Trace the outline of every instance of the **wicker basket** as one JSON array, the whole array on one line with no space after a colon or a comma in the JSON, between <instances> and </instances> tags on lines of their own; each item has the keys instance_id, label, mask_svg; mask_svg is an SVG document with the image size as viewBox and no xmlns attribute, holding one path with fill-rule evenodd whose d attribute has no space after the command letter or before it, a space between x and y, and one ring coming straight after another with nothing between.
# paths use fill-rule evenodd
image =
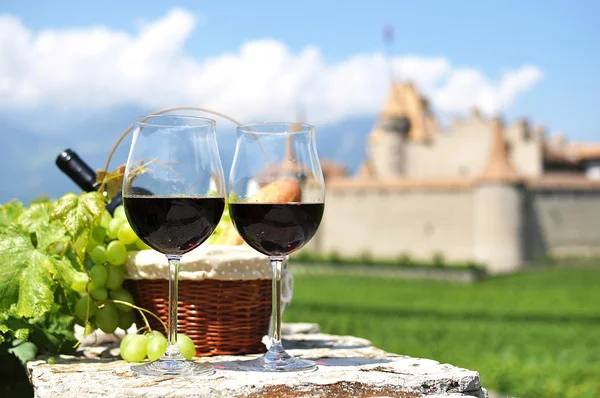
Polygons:
<instances>
[{"instance_id":1,"label":"wicker basket","mask_svg":"<svg viewBox=\"0 0 600 398\"><path fill-rule=\"evenodd\" d=\"M268 331L271 312L271 280L251 280L229 281L207 279L199 281L183 280L179 282L178 330L191 338L196 346L196 355L200 356L260 353L267 350L261 340ZM156 314L167 324L168 314L168 280L127 280L127 286L134 297L136 304ZM163 330L162 326L154 317L147 317L152 329Z\"/></svg>"}]
</instances>

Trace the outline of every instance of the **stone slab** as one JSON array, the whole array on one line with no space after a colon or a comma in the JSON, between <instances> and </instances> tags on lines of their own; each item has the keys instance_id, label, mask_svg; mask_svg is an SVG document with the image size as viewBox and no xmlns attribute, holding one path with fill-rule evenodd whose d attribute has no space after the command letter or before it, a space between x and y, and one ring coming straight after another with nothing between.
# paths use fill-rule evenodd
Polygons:
<instances>
[{"instance_id":1,"label":"stone slab","mask_svg":"<svg viewBox=\"0 0 600 398\"><path fill-rule=\"evenodd\" d=\"M279 373L247 372L239 369L238 362L254 358L259 355L231 356L219 356L195 359L199 362L209 362L217 369L213 375L197 377L152 377L136 376L131 373L129 364L118 358L118 342L109 343L105 341L100 345L82 348L78 356L59 356L55 365L48 365L45 360L30 361L26 367L37 398L55 397L73 398L104 397L257 397L389 397L469 397L488 398L487 392L482 386L477 372L430 360L391 354L372 346L368 340L350 336L337 336L320 333L316 324L285 325L284 345L292 355L315 360L319 369L309 372Z\"/></svg>"}]
</instances>

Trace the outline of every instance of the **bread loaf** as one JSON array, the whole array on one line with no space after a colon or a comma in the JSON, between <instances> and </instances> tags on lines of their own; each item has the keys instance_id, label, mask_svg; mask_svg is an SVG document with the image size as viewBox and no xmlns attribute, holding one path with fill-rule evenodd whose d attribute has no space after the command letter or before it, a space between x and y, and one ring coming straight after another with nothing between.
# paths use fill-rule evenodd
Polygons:
<instances>
[{"instance_id":1,"label":"bread loaf","mask_svg":"<svg viewBox=\"0 0 600 398\"><path fill-rule=\"evenodd\" d=\"M249 198L247 202L274 203L278 203L299 202L301 197L301 189L298 181L294 179L289 178L274 182L264 186L254 195Z\"/></svg>"},{"instance_id":2,"label":"bread loaf","mask_svg":"<svg viewBox=\"0 0 600 398\"><path fill-rule=\"evenodd\" d=\"M264 186L254 195L247 199L249 203L255 202L262 203L278 203L299 202L301 199L301 188L299 182L294 179L289 178L273 182ZM232 223L230 221L225 227L218 239L213 243L223 245L233 245L231 246L242 245L245 243Z\"/></svg>"}]
</instances>

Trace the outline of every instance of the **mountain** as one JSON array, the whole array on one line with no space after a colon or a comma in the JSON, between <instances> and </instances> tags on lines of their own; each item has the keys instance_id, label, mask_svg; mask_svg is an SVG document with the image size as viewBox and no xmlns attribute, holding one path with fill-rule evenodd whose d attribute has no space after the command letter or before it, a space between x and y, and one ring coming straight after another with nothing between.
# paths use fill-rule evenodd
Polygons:
<instances>
[{"instance_id":1,"label":"mountain","mask_svg":"<svg viewBox=\"0 0 600 398\"><path fill-rule=\"evenodd\" d=\"M138 115L144 115L151 111L137 108L122 108L96 115L69 121L61 130L44 131L43 127L36 129L17 126L8 122L0 116L0 140L9 144L4 146L0 155L0 203L4 203L14 198L26 203L41 195L46 195L56 198L70 191L78 192L79 188L63 174L55 165L55 159L62 150L69 148L73 149L94 169L103 168L109 152L121 133L131 124L131 120ZM347 166L351 173L355 172L364 157L365 143L366 138L376 118L358 118L328 125L317 126L316 140L320 158L336 161ZM217 137L224 170L227 176L232 162L235 148L235 126L218 119ZM125 138L115 153L111 162L110 168L126 163L131 136Z\"/></svg>"},{"instance_id":2,"label":"mountain","mask_svg":"<svg viewBox=\"0 0 600 398\"><path fill-rule=\"evenodd\" d=\"M346 120L335 124L327 125L321 127L317 126L317 148L321 160L326 159L330 159L347 166L350 173L354 174L357 170L365 156L365 146L368 135L376 121L375 117L371 118L359 118Z\"/></svg>"}]
</instances>

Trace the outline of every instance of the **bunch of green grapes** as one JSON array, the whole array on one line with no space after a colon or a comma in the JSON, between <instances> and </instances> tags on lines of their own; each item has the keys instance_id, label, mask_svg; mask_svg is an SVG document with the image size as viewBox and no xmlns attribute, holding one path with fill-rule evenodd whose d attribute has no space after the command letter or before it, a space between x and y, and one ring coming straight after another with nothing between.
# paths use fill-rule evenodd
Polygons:
<instances>
[{"instance_id":1,"label":"bunch of green grapes","mask_svg":"<svg viewBox=\"0 0 600 398\"><path fill-rule=\"evenodd\" d=\"M120 354L123 359L128 362L141 362L147 358L152 361L160 358L165 352L168 346L168 342L164 335L158 331L154 330L144 334L127 334L121 342L120 347ZM179 333L177 336L177 344L182 355L188 360L192 359L195 353L195 346L192 340L184 334Z\"/></svg>"},{"instance_id":2,"label":"bunch of green grapes","mask_svg":"<svg viewBox=\"0 0 600 398\"><path fill-rule=\"evenodd\" d=\"M86 262L88 266L89 281L84 292L75 305L75 314L79 320L86 328L86 334L98 328L107 333L113 333L117 327L126 330L134 323L133 306L106 300L114 300L134 304L133 296L122 286L126 275L124 265L128 256L128 251L142 250L149 248L137 236L129 224L125 215L123 205L115 208L114 217L105 212L99 225L93 227L90 234L86 251Z\"/></svg>"}]
</instances>

